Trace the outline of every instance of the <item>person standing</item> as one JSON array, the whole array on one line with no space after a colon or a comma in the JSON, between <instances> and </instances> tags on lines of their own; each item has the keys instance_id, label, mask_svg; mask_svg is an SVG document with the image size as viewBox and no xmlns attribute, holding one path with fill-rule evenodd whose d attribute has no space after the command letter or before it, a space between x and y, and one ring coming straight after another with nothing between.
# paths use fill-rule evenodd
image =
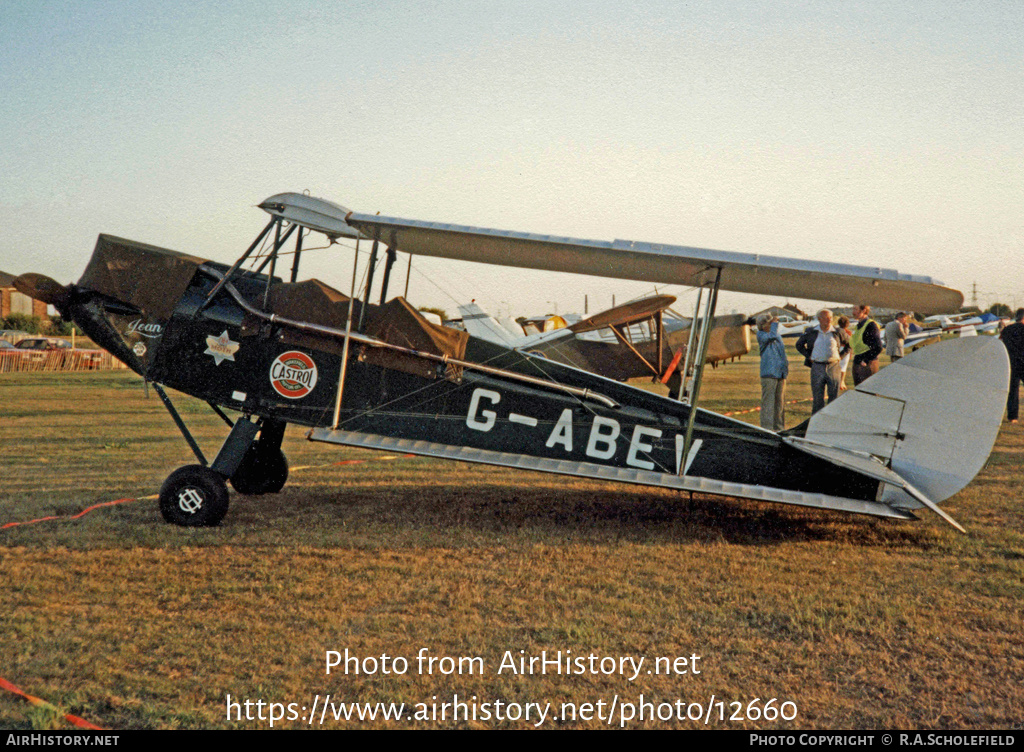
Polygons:
<instances>
[{"instance_id":1,"label":"person standing","mask_svg":"<svg viewBox=\"0 0 1024 752\"><path fill-rule=\"evenodd\" d=\"M807 329L795 345L799 353L805 357L805 365L811 366L812 415L826 405L826 393L829 402L835 401L839 391L840 359L850 346L845 331L832 325L832 312L826 308L817 313L818 326Z\"/></svg>"},{"instance_id":2,"label":"person standing","mask_svg":"<svg viewBox=\"0 0 1024 752\"><path fill-rule=\"evenodd\" d=\"M769 314L763 314L756 319L757 330L756 334L760 353L761 401L760 424L762 428L778 432L784 429L785 419L785 398L786 380L788 376L788 362L783 341L778 331L778 318Z\"/></svg>"},{"instance_id":3,"label":"person standing","mask_svg":"<svg viewBox=\"0 0 1024 752\"><path fill-rule=\"evenodd\" d=\"M886 325L884 330L885 338L885 345L886 353L892 362L897 361L904 356L904 341L909 333L907 322L908 314L904 312L899 312L895 318Z\"/></svg>"},{"instance_id":4,"label":"person standing","mask_svg":"<svg viewBox=\"0 0 1024 752\"><path fill-rule=\"evenodd\" d=\"M853 313L858 322L850 342L853 352L853 377L855 386L861 383L879 370L878 357L882 350L879 328L877 322L870 318L870 306L860 305L855 307Z\"/></svg>"},{"instance_id":5,"label":"person standing","mask_svg":"<svg viewBox=\"0 0 1024 752\"><path fill-rule=\"evenodd\" d=\"M1007 418L1010 423L1017 423L1019 416L1019 392L1020 384L1024 376L1024 308L1019 308L1015 313L1014 323L1006 326L999 335L1001 340L1007 349L1010 361L1011 371L1009 390L1007 401Z\"/></svg>"},{"instance_id":6,"label":"person standing","mask_svg":"<svg viewBox=\"0 0 1024 752\"><path fill-rule=\"evenodd\" d=\"M840 364L840 371L839 384L840 392L845 391L847 387L845 382L849 364L852 356L852 349L848 349L845 354L841 357ZM853 335L849 328L849 318L844 315L839 315L836 320L836 326L844 331L848 339Z\"/></svg>"}]
</instances>

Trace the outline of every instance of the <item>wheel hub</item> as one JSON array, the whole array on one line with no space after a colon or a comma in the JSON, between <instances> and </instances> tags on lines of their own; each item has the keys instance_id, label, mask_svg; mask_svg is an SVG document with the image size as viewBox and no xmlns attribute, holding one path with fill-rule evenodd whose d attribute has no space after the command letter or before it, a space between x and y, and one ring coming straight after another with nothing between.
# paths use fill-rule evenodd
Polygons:
<instances>
[{"instance_id":1,"label":"wheel hub","mask_svg":"<svg viewBox=\"0 0 1024 752\"><path fill-rule=\"evenodd\" d=\"M190 487L185 487L178 495L178 505L181 510L189 514L194 514L202 508L204 498L201 493L194 488Z\"/></svg>"}]
</instances>

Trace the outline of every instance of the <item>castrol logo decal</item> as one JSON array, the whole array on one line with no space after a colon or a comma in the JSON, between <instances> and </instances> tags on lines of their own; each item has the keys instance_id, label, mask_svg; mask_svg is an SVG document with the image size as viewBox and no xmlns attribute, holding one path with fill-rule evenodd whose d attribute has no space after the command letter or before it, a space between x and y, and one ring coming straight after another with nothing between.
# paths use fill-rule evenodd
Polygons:
<instances>
[{"instance_id":1,"label":"castrol logo decal","mask_svg":"<svg viewBox=\"0 0 1024 752\"><path fill-rule=\"evenodd\" d=\"M289 351L278 356L271 365L269 375L271 384L276 392L287 399L300 399L308 395L315 387L318 376L317 367L313 360L306 354L298 351Z\"/></svg>"}]
</instances>

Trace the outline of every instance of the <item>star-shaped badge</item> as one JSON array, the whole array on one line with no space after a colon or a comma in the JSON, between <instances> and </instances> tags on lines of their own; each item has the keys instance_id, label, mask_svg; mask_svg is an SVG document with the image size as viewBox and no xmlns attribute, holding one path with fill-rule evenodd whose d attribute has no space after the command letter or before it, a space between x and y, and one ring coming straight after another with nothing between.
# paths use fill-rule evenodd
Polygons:
<instances>
[{"instance_id":1,"label":"star-shaped badge","mask_svg":"<svg viewBox=\"0 0 1024 752\"><path fill-rule=\"evenodd\" d=\"M206 342L208 346L204 353L212 356L215 361L215 365L220 365L222 361L226 360L235 361L234 354L238 351L240 344L230 339L226 330L218 337L206 336Z\"/></svg>"}]
</instances>

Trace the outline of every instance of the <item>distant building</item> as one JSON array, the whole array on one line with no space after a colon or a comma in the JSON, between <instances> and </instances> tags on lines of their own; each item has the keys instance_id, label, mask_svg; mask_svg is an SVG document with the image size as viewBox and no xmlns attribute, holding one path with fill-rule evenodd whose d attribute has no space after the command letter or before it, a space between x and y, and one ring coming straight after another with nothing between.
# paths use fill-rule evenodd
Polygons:
<instances>
[{"instance_id":1,"label":"distant building","mask_svg":"<svg viewBox=\"0 0 1024 752\"><path fill-rule=\"evenodd\" d=\"M15 276L0 270L0 318L6 318L13 314L21 314L31 316L36 316L46 319L48 315L47 304L41 301L35 300L17 291L13 284Z\"/></svg>"}]
</instances>

